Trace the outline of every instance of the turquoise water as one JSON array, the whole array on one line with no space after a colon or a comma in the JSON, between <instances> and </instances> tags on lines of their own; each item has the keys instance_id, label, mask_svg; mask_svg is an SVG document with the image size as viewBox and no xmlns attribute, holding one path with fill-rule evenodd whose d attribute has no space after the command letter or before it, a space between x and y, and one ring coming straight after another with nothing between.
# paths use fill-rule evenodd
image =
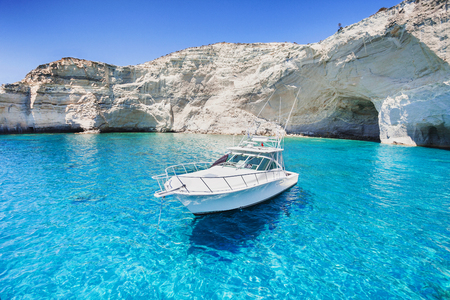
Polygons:
<instances>
[{"instance_id":1,"label":"turquoise water","mask_svg":"<svg viewBox=\"0 0 450 300\"><path fill-rule=\"evenodd\" d=\"M150 176L161 173L169 164L216 159L223 153L225 147L233 144L232 136L168 134L129 133L93 135L53 134L0 136L0 299L225 299L450 299L450 151L426 148L393 146L357 141L305 138L286 138L285 158L288 169L300 173L299 183L290 190L263 204L237 212L194 217L175 199L168 197L162 203L152 195L157 186Z\"/></svg>"}]
</instances>

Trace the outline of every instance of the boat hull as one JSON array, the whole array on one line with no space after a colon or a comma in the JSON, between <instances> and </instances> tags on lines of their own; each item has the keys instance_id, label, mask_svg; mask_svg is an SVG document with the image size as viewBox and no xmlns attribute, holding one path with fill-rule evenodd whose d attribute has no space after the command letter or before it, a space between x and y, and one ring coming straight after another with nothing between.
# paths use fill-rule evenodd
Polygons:
<instances>
[{"instance_id":1,"label":"boat hull","mask_svg":"<svg viewBox=\"0 0 450 300\"><path fill-rule=\"evenodd\" d=\"M255 205L271 198L294 186L298 181L298 173L288 172L288 176L263 184L254 186L250 188L237 191L232 191L224 193L208 195L198 195L175 193L175 195L180 202L189 209L192 214L199 215L220 212L238 209Z\"/></svg>"}]
</instances>

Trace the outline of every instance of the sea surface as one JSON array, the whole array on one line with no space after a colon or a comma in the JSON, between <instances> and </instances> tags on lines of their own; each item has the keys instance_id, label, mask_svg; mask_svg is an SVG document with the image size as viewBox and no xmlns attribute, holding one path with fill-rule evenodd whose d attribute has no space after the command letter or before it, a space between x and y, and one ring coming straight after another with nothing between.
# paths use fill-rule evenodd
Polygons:
<instances>
[{"instance_id":1,"label":"sea surface","mask_svg":"<svg viewBox=\"0 0 450 300\"><path fill-rule=\"evenodd\" d=\"M168 165L198 161L213 161L224 153L226 147L238 142L234 136L142 133L115 133L111 134L45 134L0 136L0 299L314 299L450 299L450 151L426 148L397 146L359 141L290 137L285 140L286 169L300 173L298 184L288 191L262 204L238 211L195 217L172 196L162 200L152 196L158 185L150 176L162 173Z\"/></svg>"}]
</instances>

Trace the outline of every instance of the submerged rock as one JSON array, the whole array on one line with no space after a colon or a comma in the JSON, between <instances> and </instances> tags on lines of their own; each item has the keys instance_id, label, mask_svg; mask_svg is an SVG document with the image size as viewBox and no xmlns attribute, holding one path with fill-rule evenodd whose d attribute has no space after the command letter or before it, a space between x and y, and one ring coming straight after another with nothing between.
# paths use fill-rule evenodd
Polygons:
<instances>
[{"instance_id":1,"label":"submerged rock","mask_svg":"<svg viewBox=\"0 0 450 300\"><path fill-rule=\"evenodd\" d=\"M31 72L19 83L3 85L0 91L0 133L63 131L166 131L233 134L245 132L258 114L258 132L263 134L272 132L278 127L267 121L273 121L283 127L294 100L298 97L291 120L286 129L288 133L316 136L377 140L388 143L450 147L450 55L448 51L450 30L449 13L450 4L438 0L418 1L407 0L392 8L383 10L370 17L343 29L320 43L301 45L292 43L244 44L223 43L182 50L140 65L123 67L73 58L65 58L39 67ZM268 97L271 102L262 109Z\"/></svg>"}]
</instances>

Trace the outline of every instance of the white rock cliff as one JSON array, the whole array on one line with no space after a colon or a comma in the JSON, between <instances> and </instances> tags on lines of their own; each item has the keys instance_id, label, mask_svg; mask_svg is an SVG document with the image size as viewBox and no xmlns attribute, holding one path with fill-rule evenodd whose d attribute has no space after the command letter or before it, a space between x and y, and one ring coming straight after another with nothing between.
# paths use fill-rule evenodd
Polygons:
<instances>
[{"instance_id":1,"label":"white rock cliff","mask_svg":"<svg viewBox=\"0 0 450 300\"><path fill-rule=\"evenodd\" d=\"M267 121L274 121L283 127L298 91L299 95L287 132L307 135L375 140L388 143L450 147L450 52L449 48L450 20L450 3L438 0L407 0L392 8L383 10L370 17L343 29L325 40L315 44L299 45L294 43L238 44L223 43L182 50L141 65L123 67L72 58L65 58L39 67L28 74L25 79L17 83L3 85L0 89L0 133L98 130L102 132L115 131L165 131L231 134L244 132L270 96L271 101L261 113L259 133L269 133L276 127Z\"/></svg>"}]
</instances>

